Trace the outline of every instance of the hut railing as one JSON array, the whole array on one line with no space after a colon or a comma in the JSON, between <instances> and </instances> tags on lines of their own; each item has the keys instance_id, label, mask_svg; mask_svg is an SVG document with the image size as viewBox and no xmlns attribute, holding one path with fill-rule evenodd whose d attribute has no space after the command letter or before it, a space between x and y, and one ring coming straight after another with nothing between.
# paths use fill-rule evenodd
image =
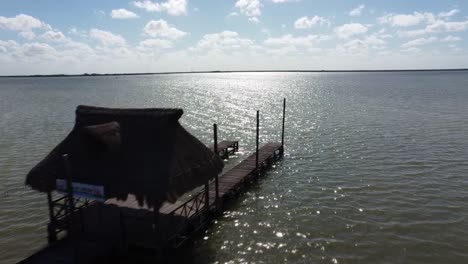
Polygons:
<instances>
[{"instance_id":1,"label":"hut railing","mask_svg":"<svg viewBox=\"0 0 468 264\"><path fill-rule=\"evenodd\" d=\"M69 206L69 199L68 195L65 195L55 200L51 199L50 198L49 205L51 212L50 218L51 216L50 222L48 226L48 234L50 243L57 241L58 235L64 231L70 232L73 229L75 229L79 226L81 226L81 221L77 223L75 221L74 226L71 226L71 219L76 217L76 216L80 217L83 215L81 213L84 208L89 206L95 202L87 199L81 198L73 198L72 202L74 206L73 212L70 211ZM77 219L80 220L80 218Z\"/></svg>"},{"instance_id":2,"label":"hut railing","mask_svg":"<svg viewBox=\"0 0 468 264\"><path fill-rule=\"evenodd\" d=\"M180 219L173 222L178 223L174 228L174 235L170 239L173 244L177 247L184 242L187 238L187 234L194 229L199 228L202 226L206 219L203 218L204 214L207 210L206 203L206 199L207 197L204 191L200 191L191 198L173 210L169 215L175 219ZM199 218L199 221L194 221L195 218ZM196 222L199 223L196 225L192 225Z\"/></svg>"}]
</instances>

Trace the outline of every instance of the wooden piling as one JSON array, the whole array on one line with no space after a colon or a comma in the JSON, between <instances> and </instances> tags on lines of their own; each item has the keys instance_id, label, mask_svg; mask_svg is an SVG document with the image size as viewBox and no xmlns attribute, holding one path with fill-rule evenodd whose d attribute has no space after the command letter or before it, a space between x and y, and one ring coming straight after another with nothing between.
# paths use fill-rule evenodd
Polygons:
<instances>
[{"instance_id":1,"label":"wooden piling","mask_svg":"<svg viewBox=\"0 0 468 264\"><path fill-rule=\"evenodd\" d=\"M75 210L74 200L73 195L72 174L72 170L71 165L68 154L63 154L65 155L62 155L63 162L65 169L66 178L67 206L68 213L70 217L68 217L69 225L68 232L70 237L73 232L73 214Z\"/></svg>"},{"instance_id":2,"label":"wooden piling","mask_svg":"<svg viewBox=\"0 0 468 264\"><path fill-rule=\"evenodd\" d=\"M256 125L256 171L257 177L259 174L259 112L257 109L256 122L257 120Z\"/></svg>"},{"instance_id":3,"label":"wooden piling","mask_svg":"<svg viewBox=\"0 0 468 264\"><path fill-rule=\"evenodd\" d=\"M214 151L215 155L218 155L218 143L217 128L217 124L213 124L214 140ZM220 176L216 175L215 180L215 201L216 205L218 205L219 197L219 177Z\"/></svg>"},{"instance_id":4,"label":"wooden piling","mask_svg":"<svg viewBox=\"0 0 468 264\"><path fill-rule=\"evenodd\" d=\"M53 228L53 226L55 223L54 210L54 206L52 198L52 194L51 191L48 191L47 194L47 198L49 210L49 215L50 221L48 225L48 243L51 244L57 241L57 236Z\"/></svg>"},{"instance_id":5,"label":"wooden piling","mask_svg":"<svg viewBox=\"0 0 468 264\"><path fill-rule=\"evenodd\" d=\"M284 141L285 125L285 118L286 102L286 98L284 98L283 103L283 111L282 126L281 143L282 148L284 148Z\"/></svg>"}]
</instances>

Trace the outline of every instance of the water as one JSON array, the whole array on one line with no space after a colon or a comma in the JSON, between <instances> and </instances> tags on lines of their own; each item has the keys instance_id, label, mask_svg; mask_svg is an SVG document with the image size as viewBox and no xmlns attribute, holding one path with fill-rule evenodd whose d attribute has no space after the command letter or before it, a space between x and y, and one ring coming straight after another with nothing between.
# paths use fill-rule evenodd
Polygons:
<instances>
[{"instance_id":1,"label":"water","mask_svg":"<svg viewBox=\"0 0 468 264\"><path fill-rule=\"evenodd\" d=\"M0 84L0 263L12 263L25 257L46 244L47 205L45 195L23 188L25 173L70 131L74 121L74 109L79 103L115 107L181 107L186 112L180 122L206 144L210 144L212 123L219 123L221 139L240 139L241 157L251 154L254 146L255 110L261 110L261 142L279 141L282 97L288 97L286 137L286 157L261 180L233 203L228 212L195 244L191 258L195 263L447 263L468 263L468 227L468 72L443 72L411 73L250 73L99 77L44 78L1 78Z\"/></svg>"}]
</instances>

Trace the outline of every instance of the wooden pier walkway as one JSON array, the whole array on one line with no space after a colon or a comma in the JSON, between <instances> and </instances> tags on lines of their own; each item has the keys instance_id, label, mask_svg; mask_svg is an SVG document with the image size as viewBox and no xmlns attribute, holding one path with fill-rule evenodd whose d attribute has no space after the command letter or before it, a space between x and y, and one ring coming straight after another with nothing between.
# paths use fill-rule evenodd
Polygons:
<instances>
[{"instance_id":1,"label":"wooden pier walkway","mask_svg":"<svg viewBox=\"0 0 468 264\"><path fill-rule=\"evenodd\" d=\"M218 152L217 154L223 159L228 159L230 155L234 155L238 150L239 148L238 141L223 141L219 143L218 144ZM215 151L214 149L214 145L209 148L213 151Z\"/></svg>"},{"instance_id":2,"label":"wooden pier walkway","mask_svg":"<svg viewBox=\"0 0 468 264\"><path fill-rule=\"evenodd\" d=\"M257 175L255 162L256 160L256 153L255 152L237 165L219 177L218 188L218 202L222 203L230 194L234 194L243 183L256 177ZM280 143L268 143L259 149L259 173L276 161L282 156L282 147ZM197 203L201 203L194 197L185 203L177 205L175 204L166 204L160 208L160 212L162 213L178 215L178 216L191 217L198 212L195 210L190 210L186 212L185 207L192 208L196 208ZM209 185L209 202L210 208L215 205L216 199L216 185L213 180ZM200 192L199 195L202 196L203 192ZM205 205L205 201L204 199L202 204Z\"/></svg>"}]
</instances>

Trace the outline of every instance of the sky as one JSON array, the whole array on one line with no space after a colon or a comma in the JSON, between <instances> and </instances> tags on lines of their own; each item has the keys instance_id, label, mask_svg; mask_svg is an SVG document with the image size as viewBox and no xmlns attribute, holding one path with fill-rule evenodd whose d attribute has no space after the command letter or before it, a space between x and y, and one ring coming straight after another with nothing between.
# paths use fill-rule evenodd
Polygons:
<instances>
[{"instance_id":1,"label":"sky","mask_svg":"<svg viewBox=\"0 0 468 264\"><path fill-rule=\"evenodd\" d=\"M82 0L78 1L48 0L1 0L0 7L0 75L111 73L236 70L340 70L468 68L467 42L468 32L468 0L394 0L390 1L284 0L137 0Z\"/></svg>"}]
</instances>

